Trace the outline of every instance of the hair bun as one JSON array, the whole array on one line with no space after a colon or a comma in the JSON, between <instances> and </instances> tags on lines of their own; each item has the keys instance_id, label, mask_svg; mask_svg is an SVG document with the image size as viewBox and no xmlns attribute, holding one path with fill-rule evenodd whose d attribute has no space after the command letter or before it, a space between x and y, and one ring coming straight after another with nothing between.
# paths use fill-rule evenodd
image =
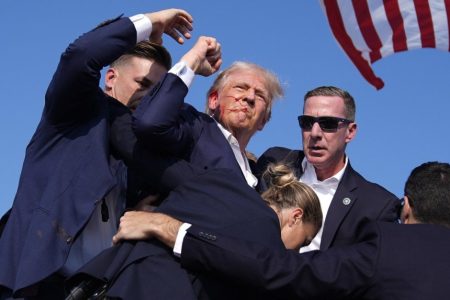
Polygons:
<instances>
[{"instance_id":1,"label":"hair bun","mask_svg":"<svg viewBox=\"0 0 450 300\"><path fill-rule=\"evenodd\" d=\"M277 163L279 164L269 164L266 170L263 175L263 179L268 183L269 187L275 187L282 188L294 182L298 181L293 171L290 167L285 164Z\"/></svg>"}]
</instances>

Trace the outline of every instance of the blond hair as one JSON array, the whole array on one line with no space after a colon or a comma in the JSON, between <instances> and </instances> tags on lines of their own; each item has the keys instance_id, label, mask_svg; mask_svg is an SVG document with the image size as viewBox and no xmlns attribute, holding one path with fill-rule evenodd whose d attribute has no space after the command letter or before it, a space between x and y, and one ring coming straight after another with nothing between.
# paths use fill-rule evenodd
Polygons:
<instances>
[{"instance_id":1,"label":"blond hair","mask_svg":"<svg viewBox=\"0 0 450 300\"><path fill-rule=\"evenodd\" d=\"M263 200L269 205L275 208L275 210L280 211L283 209L299 207L303 210L303 222L313 224L316 229L320 228L322 224L322 213L318 197L314 191L306 184L299 182L292 169L287 165L279 163L280 164L269 164L266 170L262 175L263 179L268 184L268 188L262 195Z\"/></svg>"}]
</instances>

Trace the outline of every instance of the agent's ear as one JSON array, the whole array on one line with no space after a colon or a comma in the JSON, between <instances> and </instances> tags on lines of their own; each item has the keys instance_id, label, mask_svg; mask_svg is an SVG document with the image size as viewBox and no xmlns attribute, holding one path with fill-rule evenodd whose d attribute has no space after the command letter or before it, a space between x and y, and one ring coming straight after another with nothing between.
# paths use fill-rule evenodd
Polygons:
<instances>
[{"instance_id":1,"label":"agent's ear","mask_svg":"<svg viewBox=\"0 0 450 300\"><path fill-rule=\"evenodd\" d=\"M209 110L214 111L219 107L219 101L218 92L216 91L214 91L210 93L208 97L208 106Z\"/></svg>"},{"instance_id":2,"label":"agent's ear","mask_svg":"<svg viewBox=\"0 0 450 300\"><path fill-rule=\"evenodd\" d=\"M346 143L348 143L356 136L357 128L357 124L353 122L348 125L347 130Z\"/></svg>"},{"instance_id":3,"label":"agent's ear","mask_svg":"<svg viewBox=\"0 0 450 300\"><path fill-rule=\"evenodd\" d=\"M407 196L404 196L404 204L401 213L401 222L404 224L410 224L414 223L414 219L412 209L410 205L409 200Z\"/></svg>"},{"instance_id":4,"label":"agent's ear","mask_svg":"<svg viewBox=\"0 0 450 300\"><path fill-rule=\"evenodd\" d=\"M289 226L294 226L292 225L300 224L302 220L303 214L303 209L298 207L291 210L289 217Z\"/></svg>"},{"instance_id":5,"label":"agent's ear","mask_svg":"<svg viewBox=\"0 0 450 300\"><path fill-rule=\"evenodd\" d=\"M113 87L119 75L118 70L114 68L110 68L106 71L105 78L105 86L106 90L111 90Z\"/></svg>"}]
</instances>

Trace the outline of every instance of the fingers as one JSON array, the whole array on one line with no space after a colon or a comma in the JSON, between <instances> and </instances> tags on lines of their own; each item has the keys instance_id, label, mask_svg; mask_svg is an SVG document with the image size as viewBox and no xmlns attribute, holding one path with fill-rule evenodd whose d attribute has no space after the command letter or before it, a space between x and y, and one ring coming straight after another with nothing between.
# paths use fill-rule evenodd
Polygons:
<instances>
[{"instance_id":1,"label":"fingers","mask_svg":"<svg viewBox=\"0 0 450 300\"><path fill-rule=\"evenodd\" d=\"M150 212L138 211L129 211L124 214L120 219L120 223L117 234L112 237L113 244L116 244L124 240L141 240L149 238L148 233L145 226L147 221L149 217L151 218Z\"/></svg>"},{"instance_id":2,"label":"fingers","mask_svg":"<svg viewBox=\"0 0 450 300\"><path fill-rule=\"evenodd\" d=\"M171 24L165 27L164 32L166 34L173 38L176 41L181 44L185 43L183 38L184 36L187 40L191 38L191 33L189 32L193 30L192 24L186 19L182 16L181 16Z\"/></svg>"},{"instance_id":3,"label":"fingers","mask_svg":"<svg viewBox=\"0 0 450 300\"><path fill-rule=\"evenodd\" d=\"M191 36L190 32L193 30L192 21L190 21L183 16L180 16L177 22L174 23L173 26L179 33L187 38L190 38Z\"/></svg>"},{"instance_id":4,"label":"fingers","mask_svg":"<svg viewBox=\"0 0 450 300\"><path fill-rule=\"evenodd\" d=\"M179 10L177 17L175 18L173 22L164 32L170 36L179 43L182 44L184 43L184 39L181 37L183 36L187 39L191 39L191 33L189 33L193 30L192 21L193 23L193 18L187 12L183 10Z\"/></svg>"},{"instance_id":5,"label":"fingers","mask_svg":"<svg viewBox=\"0 0 450 300\"><path fill-rule=\"evenodd\" d=\"M207 61L210 66L211 70L212 73L216 72L220 67L222 63L222 59L221 44L215 39L209 44L206 56Z\"/></svg>"},{"instance_id":6,"label":"fingers","mask_svg":"<svg viewBox=\"0 0 450 300\"><path fill-rule=\"evenodd\" d=\"M221 59L222 54L221 51L221 44L219 43L214 39L214 42L209 45L208 48L206 55L206 59L211 63L214 63L220 59Z\"/></svg>"},{"instance_id":7,"label":"fingers","mask_svg":"<svg viewBox=\"0 0 450 300\"><path fill-rule=\"evenodd\" d=\"M190 25L192 30L193 17L186 11L182 9L172 9L178 12L179 17L184 19L186 24L189 24L189 27Z\"/></svg>"},{"instance_id":8,"label":"fingers","mask_svg":"<svg viewBox=\"0 0 450 300\"><path fill-rule=\"evenodd\" d=\"M146 14L152 23L152 31L151 40L159 40L163 33L167 34L180 44L184 43L183 37L187 39L192 38L190 33L193 29L192 22L193 24L193 19L191 15L187 12L183 10L179 9L169 9L147 14Z\"/></svg>"}]
</instances>

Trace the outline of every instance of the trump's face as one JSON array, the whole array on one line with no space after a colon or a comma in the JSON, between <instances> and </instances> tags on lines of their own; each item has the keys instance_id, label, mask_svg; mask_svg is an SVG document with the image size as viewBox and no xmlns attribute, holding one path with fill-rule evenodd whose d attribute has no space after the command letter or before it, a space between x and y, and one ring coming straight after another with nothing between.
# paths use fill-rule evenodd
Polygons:
<instances>
[{"instance_id":1,"label":"trump's face","mask_svg":"<svg viewBox=\"0 0 450 300\"><path fill-rule=\"evenodd\" d=\"M258 71L252 70L241 70L230 74L222 88L214 92L209 95L208 104L209 108L214 112L214 116L218 122L228 130L235 135L239 132L245 132L251 136L257 131L262 129L266 121L266 113L269 103L269 93L265 81Z\"/></svg>"}]
</instances>

